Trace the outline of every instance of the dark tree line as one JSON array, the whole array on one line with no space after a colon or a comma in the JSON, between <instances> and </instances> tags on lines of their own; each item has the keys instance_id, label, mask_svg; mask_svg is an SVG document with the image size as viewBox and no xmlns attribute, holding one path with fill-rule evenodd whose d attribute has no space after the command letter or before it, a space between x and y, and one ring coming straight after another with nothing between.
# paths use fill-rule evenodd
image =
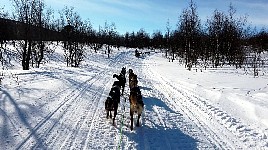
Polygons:
<instances>
[{"instance_id":1,"label":"dark tree line","mask_svg":"<svg viewBox=\"0 0 268 150\"><path fill-rule=\"evenodd\" d=\"M48 47L51 41L57 41L57 43L62 43L65 50L65 57L67 66L78 67L83 60L86 45L91 47L96 52L102 48L106 48L106 52L109 58L112 47L118 47L123 46L128 48L149 49L158 49L163 50L166 54L167 58L170 54L172 62L177 57L183 58L185 65L189 70L201 60L204 64L211 63L216 67L226 64L233 65L240 67L244 63L246 55L246 50L250 49L258 53L268 50L268 32L264 29L258 32L254 32L245 26L246 21L245 17L236 18L236 9L231 4L227 14L218 10L214 11L211 17L207 20L205 25L202 25L198 15L196 4L192 0L189 4L188 8L183 9L179 18L176 30L172 30L168 20L166 30L164 34L160 31L156 31L150 35L142 28L136 32L126 32L123 36L117 32L115 23L109 23L105 22L104 27L100 26L98 30L93 29L90 20L83 20L73 7L69 8L65 6L59 13L59 18L54 18L54 11L50 8L46 8L43 0L37 0L33 1L27 0L13 0L15 9L14 18L10 17L8 13L0 9L0 36L1 48L7 40L20 40L18 47L21 58L22 68L27 70L31 67L39 67L46 55L51 52Z\"/></svg>"},{"instance_id":2,"label":"dark tree line","mask_svg":"<svg viewBox=\"0 0 268 150\"><path fill-rule=\"evenodd\" d=\"M150 42L150 37L148 33L145 33L147 32L143 29L140 29L139 31L135 33L136 32L128 33L128 32L126 33L124 39L125 37L125 40L123 44L125 47L132 48L137 48L141 49L145 48L149 48L151 43Z\"/></svg>"}]
</instances>

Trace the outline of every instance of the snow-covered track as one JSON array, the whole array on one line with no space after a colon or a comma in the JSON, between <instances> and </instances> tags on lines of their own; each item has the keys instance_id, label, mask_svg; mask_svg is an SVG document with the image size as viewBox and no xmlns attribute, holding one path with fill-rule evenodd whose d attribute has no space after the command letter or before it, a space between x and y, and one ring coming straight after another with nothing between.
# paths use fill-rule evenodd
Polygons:
<instances>
[{"instance_id":1,"label":"snow-covered track","mask_svg":"<svg viewBox=\"0 0 268 150\"><path fill-rule=\"evenodd\" d=\"M61 120L68 110L72 111L73 105L78 103L79 105L79 99L86 91L92 84L91 85L87 84L91 82L94 83L93 79L94 80L99 79L95 77L99 77L101 73L89 79L82 83L77 85L77 87L72 87L75 89L70 91L69 91L65 89L65 93L59 92L60 94L55 95L54 100L56 96L58 99L62 99L60 104L56 107L55 106L55 110L51 112L46 116L35 126L31 132L20 145L17 146L17 149L25 147L29 147L29 145L33 145L32 141L40 141L33 147L42 145L44 143L41 143L43 138L45 136L54 128L60 124ZM39 135L37 139L33 139L35 134ZM72 116L68 116L69 119ZM61 134L57 134L58 137ZM67 127L63 127L61 128L65 128ZM68 93L67 95L65 94ZM28 142L29 144L26 143Z\"/></svg>"},{"instance_id":2,"label":"snow-covered track","mask_svg":"<svg viewBox=\"0 0 268 150\"><path fill-rule=\"evenodd\" d=\"M114 49L109 59L104 52L93 53L89 52L80 68L66 67L62 59L53 59L53 64L44 64L44 67L27 71L14 70L9 72L16 77L6 76L5 83L1 86L0 115L0 132L1 140L0 149L130 149L219 149L267 149L268 145L267 132L267 117L263 114L267 114L267 83L263 84L262 77L254 78L241 74L237 75L232 69L229 74L228 68L222 72L206 70L202 72L185 70L178 62L169 62L159 53L155 53L138 58L134 56L135 49L120 48L120 50ZM137 74L139 86L143 97L144 109L140 121L140 127L134 126L134 130L130 130L129 98L128 71L124 95L122 96L114 126L111 119L107 119L104 104L114 81L113 74L118 74L122 67L131 68ZM251 84L257 82L253 87L249 86L244 79L248 79ZM57 50L57 58L62 58L62 52ZM134 115L134 124L137 124L137 115ZM231 81L227 80L232 77L236 78Z\"/></svg>"},{"instance_id":3,"label":"snow-covered track","mask_svg":"<svg viewBox=\"0 0 268 150\"><path fill-rule=\"evenodd\" d=\"M175 110L180 111L199 128L200 131L206 138L210 143L215 145L214 149L215 148L226 149L245 149L254 147L258 146L255 144L257 143L264 146L268 143L266 136L262 137L262 133L256 130L250 128L237 119L232 117L225 112L218 108L208 103L208 101L186 86L177 84L175 85L167 79L159 75L156 71L152 70L148 67L146 67L146 71L148 76L154 80L153 89L157 89L159 93L163 93L163 99L170 107L174 107Z\"/></svg>"},{"instance_id":4,"label":"snow-covered track","mask_svg":"<svg viewBox=\"0 0 268 150\"><path fill-rule=\"evenodd\" d=\"M97 118L102 115L103 110L99 110L100 103L103 103L107 95L104 94L104 90L110 90L105 88L110 87L112 83L111 80L112 76L110 68L115 69L118 64L124 57L122 53L109 61L109 63L105 69L81 83L77 84L73 84L72 88L67 87L55 93L55 95L49 95L55 99L59 99L60 103L49 113L41 120L35 125L28 135L20 144L16 146L16 149L30 148L30 147L35 149L38 148L54 148L61 144L59 148L64 149L75 148L85 148L90 147L91 131L95 128L95 124L98 124L98 119ZM100 122L104 122L101 119Z\"/></svg>"}]
</instances>

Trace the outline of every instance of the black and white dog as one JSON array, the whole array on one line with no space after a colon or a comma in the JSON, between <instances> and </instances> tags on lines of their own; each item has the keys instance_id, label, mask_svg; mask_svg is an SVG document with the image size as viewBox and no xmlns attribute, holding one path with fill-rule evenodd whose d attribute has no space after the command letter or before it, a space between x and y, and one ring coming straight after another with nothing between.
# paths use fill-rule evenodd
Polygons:
<instances>
[{"instance_id":1,"label":"black and white dog","mask_svg":"<svg viewBox=\"0 0 268 150\"><path fill-rule=\"evenodd\" d=\"M122 90L122 91L121 95L123 95L126 82L126 78L125 76L126 72L126 68L124 67L123 67L119 75L115 74L114 73L113 78L117 78L119 82L119 85Z\"/></svg>"}]
</instances>

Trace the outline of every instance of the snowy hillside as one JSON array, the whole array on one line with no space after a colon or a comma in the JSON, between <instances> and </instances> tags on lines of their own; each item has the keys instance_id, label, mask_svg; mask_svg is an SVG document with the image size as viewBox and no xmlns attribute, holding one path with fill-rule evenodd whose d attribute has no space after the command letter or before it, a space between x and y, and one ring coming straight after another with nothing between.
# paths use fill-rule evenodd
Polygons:
<instances>
[{"instance_id":1,"label":"snowy hillside","mask_svg":"<svg viewBox=\"0 0 268 150\"><path fill-rule=\"evenodd\" d=\"M19 61L12 52L12 47L9 47L9 70L0 70L0 76L2 80L0 87L0 149L126 149L248 149L268 149L268 76L264 75L255 78L250 74L243 73L243 70L237 70L231 67L226 68L188 71L177 61L172 63L162 57L163 53L151 53L142 58L135 58L133 49L122 48L113 51L110 59L102 52L95 53L88 48L85 60L80 68L65 67L62 47L56 47L55 53L47 58L48 62L42 65L39 69L35 68L28 71L21 70ZM128 97L129 90L127 81L125 93L121 100L115 125L112 125L112 120L105 118L104 102L114 81L113 74L118 73L124 65L128 69L133 69L138 76L138 84L141 89L145 106L141 121L141 127L134 127L134 131L130 131L130 122Z\"/></svg>"}]
</instances>

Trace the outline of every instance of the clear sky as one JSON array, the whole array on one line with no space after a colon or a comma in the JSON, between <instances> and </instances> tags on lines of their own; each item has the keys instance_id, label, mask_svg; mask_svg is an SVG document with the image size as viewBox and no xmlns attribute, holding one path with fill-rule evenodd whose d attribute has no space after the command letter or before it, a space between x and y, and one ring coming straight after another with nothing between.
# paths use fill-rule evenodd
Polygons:
<instances>
[{"instance_id":1,"label":"clear sky","mask_svg":"<svg viewBox=\"0 0 268 150\"><path fill-rule=\"evenodd\" d=\"M157 30L159 30L163 33L166 32L166 24L169 19L172 29L176 29L179 17L183 9L188 7L190 0L45 0L47 7L51 6L55 11L56 14L58 10L61 10L65 6L73 6L83 19L83 20L90 19L94 29L98 29L99 25L104 26L105 20L109 23L115 22L118 33L124 34L127 31L131 32L133 31L137 31L142 28L147 32L152 33ZM268 28L268 0L192 0L196 3L197 7L198 14L203 24L207 19L211 17L215 9L226 12L231 2L236 9L238 17L248 15L248 23L260 29L262 27ZM0 7L6 10L10 11L11 0L1 0Z\"/></svg>"}]
</instances>

